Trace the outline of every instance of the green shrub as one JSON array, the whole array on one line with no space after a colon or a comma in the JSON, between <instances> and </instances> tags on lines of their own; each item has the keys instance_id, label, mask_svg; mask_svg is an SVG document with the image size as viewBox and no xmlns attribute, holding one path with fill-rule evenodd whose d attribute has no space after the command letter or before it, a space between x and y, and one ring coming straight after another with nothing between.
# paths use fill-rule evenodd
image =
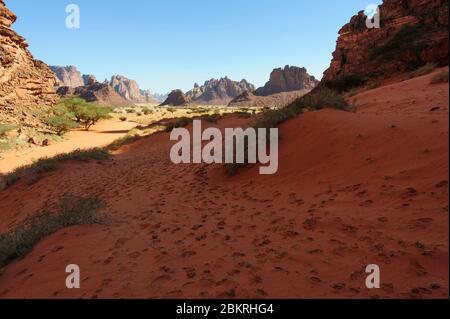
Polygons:
<instances>
[{"instance_id":1,"label":"green shrub","mask_svg":"<svg viewBox=\"0 0 450 319\"><path fill-rule=\"evenodd\" d=\"M60 136L66 133L70 130L75 128L78 126L77 123L70 118L66 116L62 115L55 115L46 119L46 124L49 126Z\"/></svg>"},{"instance_id":2,"label":"green shrub","mask_svg":"<svg viewBox=\"0 0 450 319\"><path fill-rule=\"evenodd\" d=\"M127 121L127 117L123 116L118 119L121 119L119 120L123 122Z\"/></svg>"},{"instance_id":3,"label":"green shrub","mask_svg":"<svg viewBox=\"0 0 450 319\"><path fill-rule=\"evenodd\" d=\"M50 212L44 209L26 220L14 230L8 233L0 235L0 268L4 267L12 261L24 257L27 253L31 251L36 244L43 239L59 230L76 225L85 225L98 223L101 219L98 212L105 207L105 203L98 197L79 197L67 194L59 200L57 212Z\"/></svg>"},{"instance_id":4,"label":"green shrub","mask_svg":"<svg viewBox=\"0 0 450 319\"><path fill-rule=\"evenodd\" d=\"M434 76L433 77L431 81L432 84L444 83L448 83L449 81L449 71L444 71L439 73Z\"/></svg>"},{"instance_id":5,"label":"green shrub","mask_svg":"<svg viewBox=\"0 0 450 319\"><path fill-rule=\"evenodd\" d=\"M107 119L111 118L110 113L110 109L105 107L90 105L90 106L83 108L83 109L79 114L79 118L86 131L87 131L94 125L99 121L103 119Z\"/></svg>"},{"instance_id":6,"label":"green shrub","mask_svg":"<svg viewBox=\"0 0 450 319\"><path fill-rule=\"evenodd\" d=\"M167 111L173 114L174 113L178 110L177 109L169 107L168 109L167 107Z\"/></svg>"}]
</instances>

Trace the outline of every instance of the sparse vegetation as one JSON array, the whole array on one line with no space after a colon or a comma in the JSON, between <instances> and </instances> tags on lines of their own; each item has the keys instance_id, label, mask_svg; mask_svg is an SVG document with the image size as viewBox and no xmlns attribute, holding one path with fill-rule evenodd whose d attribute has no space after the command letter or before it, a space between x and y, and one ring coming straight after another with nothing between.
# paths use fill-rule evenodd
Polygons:
<instances>
[{"instance_id":1,"label":"sparse vegetation","mask_svg":"<svg viewBox=\"0 0 450 319\"><path fill-rule=\"evenodd\" d=\"M434 71L437 66L435 66L437 65L432 63L428 63L424 65L409 73L411 79L412 78L422 76L430 73Z\"/></svg>"},{"instance_id":2,"label":"sparse vegetation","mask_svg":"<svg viewBox=\"0 0 450 319\"><path fill-rule=\"evenodd\" d=\"M18 129L19 126L18 125L8 124L0 124L0 137L4 136L7 132L17 129Z\"/></svg>"},{"instance_id":3,"label":"sparse vegetation","mask_svg":"<svg viewBox=\"0 0 450 319\"><path fill-rule=\"evenodd\" d=\"M338 92L341 93L350 90L354 88L359 87L365 84L365 80L359 76L351 74L352 75L344 75L335 80L329 80L323 81L322 85L325 87Z\"/></svg>"},{"instance_id":4,"label":"sparse vegetation","mask_svg":"<svg viewBox=\"0 0 450 319\"><path fill-rule=\"evenodd\" d=\"M431 81L432 84L444 83L448 83L449 81L449 71L444 71L439 73L434 76L433 77Z\"/></svg>"},{"instance_id":5,"label":"sparse vegetation","mask_svg":"<svg viewBox=\"0 0 450 319\"><path fill-rule=\"evenodd\" d=\"M71 160L86 162L91 159L98 160L103 160L109 157L109 153L106 149L94 148L96 149L84 150L77 150L73 152L56 156L51 158L42 158L29 165L18 168L4 177L7 187L10 187L22 178L27 178L27 184L34 184L39 178L39 174L55 170L59 165L60 163Z\"/></svg>"},{"instance_id":6,"label":"sparse vegetation","mask_svg":"<svg viewBox=\"0 0 450 319\"><path fill-rule=\"evenodd\" d=\"M121 119L119 120L123 122L127 121L127 117L123 116L118 119Z\"/></svg>"},{"instance_id":7,"label":"sparse vegetation","mask_svg":"<svg viewBox=\"0 0 450 319\"><path fill-rule=\"evenodd\" d=\"M421 24L414 25L406 24L389 40L383 45L379 47L374 48L369 55L369 59L374 59L379 58L384 60L388 60L392 59L401 54L403 50L408 50L413 52L418 56L424 47L422 43L415 43L417 39L420 39L425 30L424 26Z\"/></svg>"},{"instance_id":8,"label":"sparse vegetation","mask_svg":"<svg viewBox=\"0 0 450 319\"><path fill-rule=\"evenodd\" d=\"M47 117L46 124L49 126L55 131L58 136L64 135L66 133L72 129L76 128L78 126L77 123L67 116L63 115L55 115L48 118Z\"/></svg>"},{"instance_id":9,"label":"sparse vegetation","mask_svg":"<svg viewBox=\"0 0 450 319\"><path fill-rule=\"evenodd\" d=\"M113 111L110 108L89 103L82 99L78 98L70 98L62 100L59 106L54 110L55 117L50 117L48 120L50 126L55 127L52 123L56 124L56 128L67 125L70 125L68 119L74 118L75 121L83 126L85 130L88 130L99 121L103 119L107 119L111 118L110 113Z\"/></svg>"},{"instance_id":10,"label":"sparse vegetation","mask_svg":"<svg viewBox=\"0 0 450 319\"><path fill-rule=\"evenodd\" d=\"M256 118L256 119L252 125L255 128L264 128L268 129L277 127L282 123L302 113L305 109L312 110L319 110L325 108L332 108L349 111L349 106L342 95L331 89L322 87L317 89L293 102L292 104L284 108L276 109L265 108ZM235 163L226 165L228 174L233 175L242 167L248 164L239 164Z\"/></svg>"},{"instance_id":11,"label":"sparse vegetation","mask_svg":"<svg viewBox=\"0 0 450 319\"><path fill-rule=\"evenodd\" d=\"M0 268L2 268L12 261L24 257L39 241L61 229L77 225L97 224L101 219L99 215L100 210L105 207L105 203L98 197L79 197L68 194L59 199L58 209L55 213L47 210L43 210L25 220L25 221L14 230L8 233L0 235Z\"/></svg>"},{"instance_id":12,"label":"sparse vegetation","mask_svg":"<svg viewBox=\"0 0 450 319\"><path fill-rule=\"evenodd\" d=\"M174 129L177 128L184 127L190 124L193 120L192 118L182 117L184 118L180 118L173 121L171 123L167 125L165 130L166 132L170 132Z\"/></svg>"}]
</instances>

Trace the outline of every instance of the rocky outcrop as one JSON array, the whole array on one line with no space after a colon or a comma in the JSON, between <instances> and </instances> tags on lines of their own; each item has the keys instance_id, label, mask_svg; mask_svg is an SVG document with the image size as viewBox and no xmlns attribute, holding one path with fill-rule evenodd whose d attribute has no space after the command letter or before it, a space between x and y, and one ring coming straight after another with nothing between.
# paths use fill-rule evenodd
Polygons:
<instances>
[{"instance_id":1,"label":"rocky outcrop","mask_svg":"<svg viewBox=\"0 0 450 319\"><path fill-rule=\"evenodd\" d=\"M191 103L192 102L191 98L187 96L180 90L174 90L169 94L167 98L161 105L162 106L185 106Z\"/></svg>"},{"instance_id":2,"label":"rocky outcrop","mask_svg":"<svg viewBox=\"0 0 450 319\"><path fill-rule=\"evenodd\" d=\"M107 106L128 106L132 104L132 103L122 97L107 83L92 82L91 84L74 88L65 86L58 88L57 92L59 96L63 97L67 97L76 96L81 98L89 102Z\"/></svg>"},{"instance_id":3,"label":"rocky outcrop","mask_svg":"<svg viewBox=\"0 0 450 319\"><path fill-rule=\"evenodd\" d=\"M57 80L56 87L60 87L64 86L74 88L85 85L85 82L83 76L78 69L74 66L50 66L50 69L55 73Z\"/></svg>"},{"instance_id":4,"label":"rocky outcrop","mask_svg":"<svg viewBox=\"0 0 450 319\"><path fill-rule=\"evenodd\" d=\"M205 82L203 86L198 85L197 82L194 86L194 89L186 93L186 96L191 99L193 103L199 104L220 105L226 105L232 100L243 93L247 91L254 91L255 87L244 79L239 82L233 81L226 77L218 80L216 79L212 79Z\"/></svg>"},{"instance_id":5,"label":"rocky outcrop","mask_svg":"<svg viewBox=\"0 0 450 319\"><path fill-rule=\"evenodd\" d=\"M90 85L94 84L98 82L95 76L93 75L83 75L83 81L84 85Z\"/></svg>"},{"instance_id":6,"label":"rocky outcrop","mask_svg":"<svg viewBox=\"0 0 450 319\"><path fill-rule=\"evenodd\" d=\"M427 63L432 63L438 65L448 65L448 22L449 0L385 0L380 7L380 28L367 29L365 12L360 12L355 16L339 32L339 36L331 65L324 75L324 80L334 80L350 75L355 75L364 79L375 78L385 78L411 70Z\"/></svg>"},{"instance_id":7,"label":"rocky outcrop","mask_svg":"<svg viewBox=\"0 0 450 319\"><path fill-rule=\"evenodd\" d=\"M55 80L53 72L43 62L33 59L28 49L28 45L25 40L13 30L11 29L11 25L16 21L16 17L5 5L3 0L0 0L0 122L26 121L32 117L28 112L30 108L41 106L49 106L53 105L57 102L58 98L53 87Z\"/></svg>"},{"instance_id":8,"label":"rocky outcrop","mask_svg":"<svg viewBox=\"0 0 450 319\"><path fill-rule=\"evenodd\" d=\"M318 82L314 77L308 74L306 69L298 67L292 66L285 66L284 69L280 68L273 70L270 76L269 82L266 83L265 86L258 89L254 92L255 95L260 96L266 96L279 93L286 92L304 90L310 90L317 86Z\"/></svg>"},{"instance_id":9,"label":"rocky outcrop","mask_svg":"<svg viewBox=\"0 0 450 319\"><path fill-rule=\"evenodd\" d=\"M116 75L111 78L110 84L117 93L125 99L131 102L138 103L158 103L151 95L149 91L143 90L140 89L138 83L134 80L132 80L120 75Z\"/></svg>"},{"instance_id":10,"label":"rocky outcrop","mask_svg":"<svg viewBox=\"0 0 450 319\"><path fill-rule=\"evenodd\" d=\"M257 96L252 93L247 91L231 101L228 105L230 107L237 107L241 108L250 107L260 107L279 108L284 107L295 101L296 99L301 97L312 91L308 89L309 90L303 90L287 92L278 93L266 96Z\"/></svg>"}]
</instances>

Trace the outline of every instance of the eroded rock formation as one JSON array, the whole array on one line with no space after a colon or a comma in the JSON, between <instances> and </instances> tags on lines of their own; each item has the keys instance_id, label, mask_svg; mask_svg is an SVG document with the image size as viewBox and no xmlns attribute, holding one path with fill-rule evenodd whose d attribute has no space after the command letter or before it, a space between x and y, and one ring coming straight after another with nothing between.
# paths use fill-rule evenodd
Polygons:
<instances>
[{"instance_id":1,"label":"eroded rock formation","mask_svg":"<svg viewBox=\"0 0 450 319\"><path fill-rule=\"evenodd\" d=\"M247 91L254 91L255 87L244 79L239 82L233 81L226 77L218 80L216 79L212 79L205 82L203 86L198 85L197 82L194 86L194 89L186 93L186 96L191 99L194 103L199 104L222 105L226 105L232 100Z\"/></svg>"},{"instance_id":2,"label":"eroded rock formation","mask_svg":"<svg viewBox=\"0 0 450 319\"><path fill-rule=\"evenodd\" d=\"M24 38L11 29L11 25L16 21L16 17L5 5L3 0L0 0L0 122L14 122L21 121L25 123L33 118L30 112L31 108L39 106L52 106L57 102L58 98L53 87L55 80L53 72L42 62L34 59L28 49L28 45Z\"/></svg>"},{"instance_id":3,"label":"eroded rock formation","mask_svg":"<svg viewBox=\"0 0 450 319\"><path fill-rule=\"evenodd\" d=\"M166 100L160 105L163 106L185 106L192 102L190 97L186 96L181 90L173 90L168 96Z\"/></svg>"},{"instance_id":4,"label":"eroded rock formation","mask_svg":"<svg viewBox=\"0 0 450 319\"><path fill-rule=\"evenodd\" d=\"M380 7L380 28L367 29L366 22L367 17L362 11L352 18L339 32L339 36L331 65L324 75L324 80L334 80L346 75L356 75L366 79L371 78L385 78L393 75L411 70L427 63L432 63L438 65L448 65L448 18L449 0L385 0Z\"/></svg>"},{"instance_id":5,"label":"eroded rock formation","mask_svg":"<svg viewBox=\"0 0 450 319\"><path fill-rule=\"evenodd\" d=\"M285 66L283 70L282 68L274 69L271 74L269 81L265 85L265 86L258 89L254 92L255 95L260 96L266 96L279 93L286 92L305 90L310 90L317 86L318 82L313 76L309 75L306 69L298 67L292 66Z\"/></svg>"}]
</instances>

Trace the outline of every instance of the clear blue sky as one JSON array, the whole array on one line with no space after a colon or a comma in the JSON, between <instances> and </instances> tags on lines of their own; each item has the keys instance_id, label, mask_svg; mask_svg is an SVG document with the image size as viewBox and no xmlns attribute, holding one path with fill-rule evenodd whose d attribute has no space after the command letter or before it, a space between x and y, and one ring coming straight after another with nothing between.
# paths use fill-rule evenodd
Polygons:
<instances>
[{"instance_id":1,"label":"clear blue sky","mask_svg":"<svg viewBox=\"0 0 450 319\"><path fill-rule=\"evenodd\" d=\"M67 0L5 0L8 7L17 14L18 20L12 27L26 38L35 57L51 65L76 65L82 73L94 74L100 81L118 73L137 80L142 88L161 93L177 88L185 90L192 88L194 82L202 83L207 79L227 76L235 80L245 78L257 86L263 85L267 80L272 69L286 65L305 66L310 73L319 78L329 65L339 29L355 14L371 3L379 3L379 0L191 0ZM71 3L78 4L81 10L81 29L67 29L65 25L66 16L65 7Z\"/></svg>"}]
</instances>

